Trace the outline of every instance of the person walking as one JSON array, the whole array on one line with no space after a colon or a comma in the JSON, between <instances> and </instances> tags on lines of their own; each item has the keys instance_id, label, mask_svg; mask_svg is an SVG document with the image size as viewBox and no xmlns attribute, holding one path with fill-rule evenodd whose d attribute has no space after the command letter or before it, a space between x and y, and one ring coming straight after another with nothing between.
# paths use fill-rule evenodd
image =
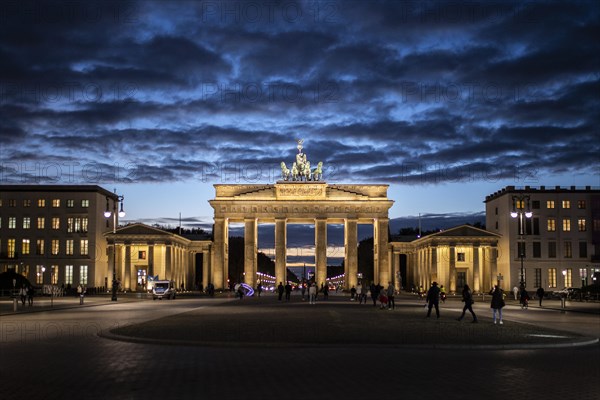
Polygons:
<instances>
[{"instance_id":1,"label":"person walking","mask_svg":"<svg viewBox=\"0 0 600 400\"><path fill-rule=\"evenodd\" d=\"M363 297L363 288L361 283L360 282L357 284L356 291L356 295L359 301L359 304L362 304Z\"/></svg>"},{"instance_id":2,"label":"person walking","mask_svg":"<svg viewBox=\"0 0 600 400\"><path fill-rule=\"evenodd\" d=\"M429 318L431 313L432 308L435 307L437 319L440 317L439 308L439 301L440 289L438 286L437 282L433 282L430 288L427 293L426 300L428 303L428 310L426 318Z\"/></svg>"},{"instance_id":3,"label":"person walking","mask_svg":"<svg viewBox=\"0 0 600 400\"><path fill-rule=\"evenodd\" d=\"M545 292L543 288L541 287L539 287L536 292L536 295L539 301L539 306L542 307L542 302Z\"/></svg>"},{"instance_id":4,"label":"person walking","mask_svg":"<svg viewBox=\"0 0 600 400\"><path fill-rule=\"evenodd\" d=\"M378 305L377 304L377 300L379 296L380 287L378 283L376 286L373 282L370 287L371 296L373 303L374 306Z\"/></svg>"},{"instance_id":5,"label":"person walking","mask_svg":"<svg viewBox=\"0 0 600 400\"><path fill-rule=\"evenodd\" d=\"M355 301L356 295L356 289L353 285L350 290L350 292L351 296L350 301Z\"/></svg>"},{"instance_id":6,"label":"person walking","mask_svg":"<svg viewBox=\"0 0 600 400\"><path fill-rule=\"evenodd\" d=\"M289 281L288 281L285 286L285 299L286 301L290 301L291 295L292 287Z\"/></svg>"},{"instance_id":7,"label":"person walking","mask_svg":"<svg viewBox=\"0 0 600 400\"><path fill-rule=\"evenodd\" d=\"M316 283L311 283L309 289L309 300L310 304L316 304L316 298L317 290Z\"/></svg>"},{"instance_id":8,"label":"person walking","mask_svg":"<svg viewBox=\"0 0 600 400\"><path fill-rule=\"evenodd\" d=\"M283 282L280 282L277 288L278 294L278 300L281 301L283 296L284 291L284 287L282 283Z\"/></svg>"},{"instance_id":9,"label":"person walking","mask_svg":"<svg viewBox=\"0 0 600 400\"><path fill-rule=\"evenodd\" d=\"M462 315L456 320L460 321L463 319L467 310L471 313L473 319L472 323L477 323L478 321L476 315L472 309L472 305L474 302L471 291L468 285L466 283L463 287L462 296L462 301L465 303L462 311Z\"/></svg>"},{"instance_id":10,"label":"person walking","mask_svg":"<svg viewBox=\"0 0 600 400\"><path fill-rule=\"evenodd\" d=\"M528 309L528 302L530 298L524 286L521 286L520 295L520 300L521 308L524 309Z\"/></svg>"},{"instance_id":11,"label":"person walking","mask_svg":"<svg viewBox=\"0 0 600 400\"><path fill-rule=\"evenodd\" d=\"M323 285L325 286L322 285L322 289L324 300L328 300L329 289L329 285L327 284Z\"/></svg>"},{"instance_id":12,"label":"person walking","mask_svg":"<svg viewBox=\"0 0 600 400\"><path fill-rule=\"evenodd\" d=\"M519 292L519 288L515 285L513 289L514 296L514 300L518 300Z\"/></svg>"},{"instance_id":13,"label":"person walking","mask_svg":"<svg viewBox=\"0 0 600 400\"><path fill-rule=\"evenodd\" d=\"M490 293L492 295L491 306L493 313L493 323L496 324L497 322L497 314L498 316L498 323L503 325L502 316L502 309L505 305L505 302L503 298L503 292L501 288L496 284Z\"/></svg>"},{"instance_id":14,"label":"person walking","mask_svg":"<svg viewBox=\"0 0 600 400\"><path fill-rule=\"evenodd\" d=\"M301 284L301 291L302 301L305 301L306 288L306 284L307 283L303 282Z\"/></svg>"},{"instance_id":15,"label":"person walking","mask_svg":"<svg viewBox=\"0 0 600 400\"><path fill-rule=\"evenodd\" d=\"M27 288L25 284L23 284L22 287L19 292L22 304L24 307L27 297L27 292L28 292Z\"/></svg>"},{"instance_id":16,"label":"person walking","mask_svg":"<svg viewBox=\"0 0 600 400\"><path fill-rule=\"evenodd\" d=\"M389 282L388 283L387 291L388 303L388 310L392 310L395 309L395 303L394 299L395 289L391 281Z\"/></svg>"},{"instance_id":17,"label":"person walking","mask_svg":"<svg viewBox=\"0 0 600 400\"><path fill-rule=\"evenodd\" d=\"M29 286L27 290L28 305L31 306L33 305L33 299L35 292L35 288L34 290L33 286Z\"/></svg>"}]
</instances>

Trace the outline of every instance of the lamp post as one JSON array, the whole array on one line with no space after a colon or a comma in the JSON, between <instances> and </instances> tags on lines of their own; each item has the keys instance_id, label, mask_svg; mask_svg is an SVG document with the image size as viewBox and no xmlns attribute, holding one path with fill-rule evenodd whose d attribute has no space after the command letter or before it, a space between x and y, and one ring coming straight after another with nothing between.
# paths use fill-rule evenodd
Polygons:
<instances>
[{"instance_id":1,"label":"lamp post","mask_svg":"<svg viewBox=\"0 0 600 400\"><path fill-rule=\"evenodd\" d=\"M106 209L104 213L104 217L108 219L112 216L113 220L113 265L112 292L111 301L117 301L117 289L116 266L116 238L114 235L116 233L117 215L122 218L126 215L123 209L123 204L124 196L116 194L116 188L115 190L116 200L117 201L113 200L113 206L111 211L109 208L109 199L110 198L106 197ZM117 213L117 203L119 203L120 207Z\"/></svg>"},{"instance_id":2,"label":"lamp post","mask_svg":"<svg viewBox=\"0 0 600 400\"><path fill-rule=\"evenodd\" d=\"M524 258L525 244L523 241L523 237L525 234L524 223L526 218L531 218L533 215L530 208L530 195L514 195L512 198L512 210L510 214L512 218L519 218L519 235L520 239L519 244L519 254L521 262L520 273L520 287L525 288L526 284L525 280L524 263Z\"/></svg>"}]
</instances>

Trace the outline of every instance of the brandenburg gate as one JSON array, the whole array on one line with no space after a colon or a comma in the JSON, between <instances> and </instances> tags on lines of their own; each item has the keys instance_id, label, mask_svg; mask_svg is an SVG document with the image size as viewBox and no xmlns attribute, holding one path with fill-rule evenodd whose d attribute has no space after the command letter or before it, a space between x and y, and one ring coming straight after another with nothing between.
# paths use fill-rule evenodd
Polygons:
<instances>
[{"instance_id":1,"label":"brandenburg gate","mask_svg":"<svg viewBox=\"0 0 600 400\"><path fill-rule=\"evenodd\" d=\"M209 280L218 288L227 288L228 270L228 227L230 223L243 223L245 228L244 239L244 282L254 287L257 282L257 228L259 223L275 223L275 275L277 283L286 281L287 245L287 224L315 224L315 280L318 285L325 283L327 276L327 224L344 224L345 252L344 270L347 288L357 285L358 260L357 224L372 224L374 228L374 279L383 285L392 280L388 242L388 212L394 201L387 199L388 185L350 184L330 184L322 180L321 163L313 170L302 151L302 140L298 140L298 154L290 172L282 161L282 180L272 184L215 184L215 199L208 201L214 210L213 247Z\"/></svg>"}]
</instances>

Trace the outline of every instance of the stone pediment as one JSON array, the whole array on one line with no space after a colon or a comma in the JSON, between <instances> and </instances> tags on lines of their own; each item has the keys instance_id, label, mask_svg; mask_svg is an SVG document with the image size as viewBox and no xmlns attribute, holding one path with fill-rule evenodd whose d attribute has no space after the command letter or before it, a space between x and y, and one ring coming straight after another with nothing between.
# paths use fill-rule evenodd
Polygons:
<instances>
[{"instance_id":1,"label":"stone pediment","mask_svg":"<svg viewBox=\"0 0 600 400\"><path fill-rule=\"evenodd\" d=\"M499 238L500 235L481 229L468 225L463 225L456 227L440 232L426 236L425 238L431 238L438 237L436 238L451 237L478 237Z\"/></svg>"},{"instance_id":2,"label":"stone pediment","mask_svg":"<svg viewBox=\"0 0 600 400\"><path fill-rule=\"evenodd\" d=\"M297 200L302 201L309 200L358 201L381 200L388 201L387 196L388 185L367 185L335 184L329 185L325 182L279 182L273 185L226 185L222 184L214 185L216 190L216 195L214 200L237 200L241 201L248 200L281 200L292 201Z\"/></svg>"},{"instance_id":3,"label":"stone pediment","mask_svg":"<svg viewBox=\"0 0 600 400\"><path fill-rule=\"evenodd\" d=\"M117 235L152 235L154 236L159 235L168 236L172 236L172 234L163 230L156 228L140 223L137 223L130 225L117 229L116 232Z\"/></svg>"}]
</instances>

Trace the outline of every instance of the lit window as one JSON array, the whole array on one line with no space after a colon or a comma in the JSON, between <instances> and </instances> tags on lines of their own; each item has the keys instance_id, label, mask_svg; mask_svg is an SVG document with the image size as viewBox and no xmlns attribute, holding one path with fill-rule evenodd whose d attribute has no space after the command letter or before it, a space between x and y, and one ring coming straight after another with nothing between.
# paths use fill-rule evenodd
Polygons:
<instances>
[{"instance_id":1,"label":"lit window","mask_svg":"<svg viewBox=\"0 0 600 400\"><path fill-rule=\"evenodd\" d=\"M74 206L74 200L72 199L68 199L66 202L67 209L68 208L73 208Z\"/></svg>"},{"instance_id":2,"label":"lit window","mask_svg":"<svg viewBox=\"0 0 600 400\"><path fill-rule=\"evenodd\" d=\"M37 203L39 208L41 208L45 207L45 199L38 199L38 202Z\"/></svg>"},{"instance_id":3,"label":"lit window","mask_svg":"<svg viewBox=\"0 0 600 400\"><path fill-rule=\"evenodd\" d=\"M73 255L73 246L74 242L73 239L67 239L66 241L66 245L65 254L68 255Z\"/></svg>"},{"instance_id":4,"label":"lit window","mask_svg":"<svg viewBox=\"0 0 600 400\"><path fill-rule=\"evenodd\" d=\"M24 217L23 220L23 229L30 229L31 225L31 218L29 217Z\"/></svg>"},{"instance_id":5,"label":"lit window","mask_svg":"<svg viewBox=\"0 0 600 400\"><path fill-rule=\"evenodd\" d=\"M551 288L556 288L557 286L557 273L556 268L549 268L548 271L548 286Z\"/></svg>"},{"instance_id":6,"label":"lit window","mask_svg":"<svg viewBox=\"0 0 600 400\"><path fill-rule=\"evenodd\" d=\"M51 268L51 284L55 285L58 284L59 265L52 265Z\"/></svg>"},{"instance_id":7,"label":"lit window","mask_svg":"<svg viewBox=\"0 0 600 400\"><path fill-rule=\"evenodd\" d=\"M570 201L568 200L563 200L562 203L562 208L565 209L570 209Z\"/></svg>"},{"instance_id":8,"label":"lit window","mask_svg":"<svg viewBox=\"0 0 600 400\"><path fill-rule=\"evenodd\" d=\"M542 279L541 268L535 268L534 273L534 287L541 287L542 283Z\"/></svg>"},{"instance_id":9,"label":"lit window","mask_svg":"<svg viewBox=\"0 0 600 400\"><path fill-rule=\"evenodd\" d=\"M58 255L59 253L59 251L60 243L58 239L52 239L51 244L51 254L54 255Z\"/></svg>"},{"instance_id":10,"label":"lit window","mask_svg":"<svg viewBox=\"0 0 600 400\"><path fill-rule=\"evenodd\" d=\"M16 248L15 250L16 240L13 238L7 240L7 252L8 258L15 258L15 254Z\"/></svg>"},{"instance_id":11,"label":"lit window","mask_svg":"<svg viewBox=\"0 0 600 400\"><path fill-rule=\"evenodd\" d=\"M578 231L581 232L585 232L586 230L586 220L584 218L580 218L579 220L578 218Z\"/></svg>"},{"instance_id":12,"label":"lit window","mask_svg":"<svg viewBox=\"0 0 600 400\"><path fill-rule=\"evenodd\" d=\"M89 249L89 244L87 239L82 239L80 242L80 254L83 255L88 255Z\"/></svg>"},{"instance_id":13,"label":"lit window","mask_svg":"<svg viewBox=\"0 0 600 400\"><path fill-rule=\"evenodd\" d=\"M138 259L141 260L145 260L147 255L146 251L138 251Z\"/></svg>"},{"instance_id":14,"label":"lit window","mask_svg":"<svg viewBox=\"0 0 600 400\"><path fill-rule=\"evenodd\" d=\"M9 217L8 228L9 229L15 229L16 227L16 217Z\"/></svg>"},{"instance_id":15,"label":"lit window","mask_svg":"<svg viewBox=\"0 0 600 400\"><path fill-rule=\"evenodd\" d=\"M82 217L81 220L81 232L85 233L88 232L88 217Z\"/></svg>"},{"instance_id":16,"label":"lit window","mask_svg":"<svg viewBox=\"0 0 600 400\"><path fill-rule=\"evenodd\" d=\"M9 207L16 207L17 201L14 199L9 199Z\"/></svg>"},{"instance_id":17,"label":"lit window","mask_svg":"<svg viewBox=\"0 0 600 400\"><path fill-rule=\"evenodd\" d=\"M23 255L27 255L30 254L30 239L22 239L22 248L21 252Z\"/></svg>"},{"instance_id":18,"label":"lit window","mask_svg":"<svg viewBox=\"0 0 600 400\"><path fill-rule=\"evenodd\" d=\"M81 201L81 207L84 208L88 208L89 206L89 200L85 199Z\"/></svg>"},{"instance_id":19,"label":"lit window","mask_svg":"<svg viewBox=\"0 0 600 400\"><path fill-rule=\"evenodd\" d=\"M74 218L70 217L68 218L67 219L67 231L68 233L72 233L74 230Z\"/></svg>"},{"instance_id":20,"label":"lit window","mask_svg":"<svg viewBox=\"0 0 600 400\"><path fill-rule=\"evenodd\" d=\"M68 284L73 284L73 265L66 265L65 268L65 283Z\"/></svg>"},{"instance_id":21,"label":"lit window","mask_svg":"<svg viewBox=\"0 0 600 400\"><path fill-rule=\"evenodd\" d=\"M53 217L52 220L52 229L56 230L60 229L60 218L58 217Z\"/></svg>"},{"instance_id":22,"label":"lit window","mask_svg":"<svg viewBox=\"0 0 600 400\"><path fill-rule=\"evenodd\" d=\"M30 199L27 199L23 200L23 207L31 207L31 201Z\"/></svg>"},{"instance_id":23,"label":"lit window","mask_svg":"<svg viewBox=\"0 0 600 400\"><path fill-rule=\"evenodd\" d=\"M57 208L60 207L60 199L53 199L52 202L52 206L53 208Z\"/></svg>"},{"instance_id":24,"label":"lit window","mask_svg":"<svg viewBox=\"0 0 600 400\"><path fill-rule=\"evenodd\" d=\"M571 222L569 218L564 218L562 222L563 233L564 232L568 232L571 230L571 226L570 222Z\"/></svg>"},{"instance_id":25,"label":"lit window","mask_svg":"<svg viewBox=\"0 0 600 400\"><path fill-rule=\"evenodd\" d=\"M546 203L547 210L548 209L553 209L555 208L555 204L554 201L550 200L549 199Z\"/></svg>"},{"instance_id":26,"label":"lit window","mask_svg":"<svg viewBox=\"0 0 600 400\"><path fill-rule=\"evenodd\" d=\"M586 208L586 204L585 200L579 200L577 203L578 210L579 209L584 209Z\"/></svg>"},{"instance_id":27,"label":"lit window","mask_svg":"<svg viewBox=\"0 0 600 400\"><path fill-rule=\"evenodd\" d=\"M43 217L38 217L37 220L37 228L40 229L44 229L45 227L45 218Z\"/></svg>"},{"instance_id":28,"label":"lit window","mask_svg":"<svg viewBox=\"0 0 600 400\"><path fill-rule=\"evenodd\" d=\"M550 232L555 232L556 230L556 222L555 218L548 218L547 223L547 231Z\"/></svg>"},{"instance_id":29,"label":"lit window","mask_svg":"<svg viewBox=\"0 0 600 400\"><path fill-rule=\"evenodd\" d=\"M80 268L80 277L79 275L80 280L80 284L85 285L89 284L88 283L88 266L86 265L81 265Z\"/></svg>"},{"instance_id":30,"label":"lit window","mask_svg":"<svg viewBox=\"0 0 600 400\"><path fill-rule=\"evenodd\" d=\"M45 249L45 243L44 239L37 239L36 244L36 254L39 255L44 255Z\"/></svg>"},{"instance_id":31,"label":"lit window","mask_svg":"<svg viewBox=\"0 0 600 400\"><path fill-rule=\"evenodd\" d=\"M43 284L43 279L44 269L43 265L36 265L36 284Z\"/></svg>"},{"instance_id":32,"label":"lit window","mask_svg":"<svg viewBox=\"0 0 600 400\"><path fill-rule=\"evenodd\" d=\"M564 244L564 258L572 258L572 242L568 241L565 241Z\"/></svg>"},{"instance_id":33,"label":"lit window","mask_svg":"<svg viewBox=\"0 0 600 400\"><path fill-rule=\"evenodd\" d=\"M572 268L568 268L564 271L566 271L566 274L564 274L564 281L565 279L564 286L567 287L572 287Z\"/></svg>"}]
</instances>

